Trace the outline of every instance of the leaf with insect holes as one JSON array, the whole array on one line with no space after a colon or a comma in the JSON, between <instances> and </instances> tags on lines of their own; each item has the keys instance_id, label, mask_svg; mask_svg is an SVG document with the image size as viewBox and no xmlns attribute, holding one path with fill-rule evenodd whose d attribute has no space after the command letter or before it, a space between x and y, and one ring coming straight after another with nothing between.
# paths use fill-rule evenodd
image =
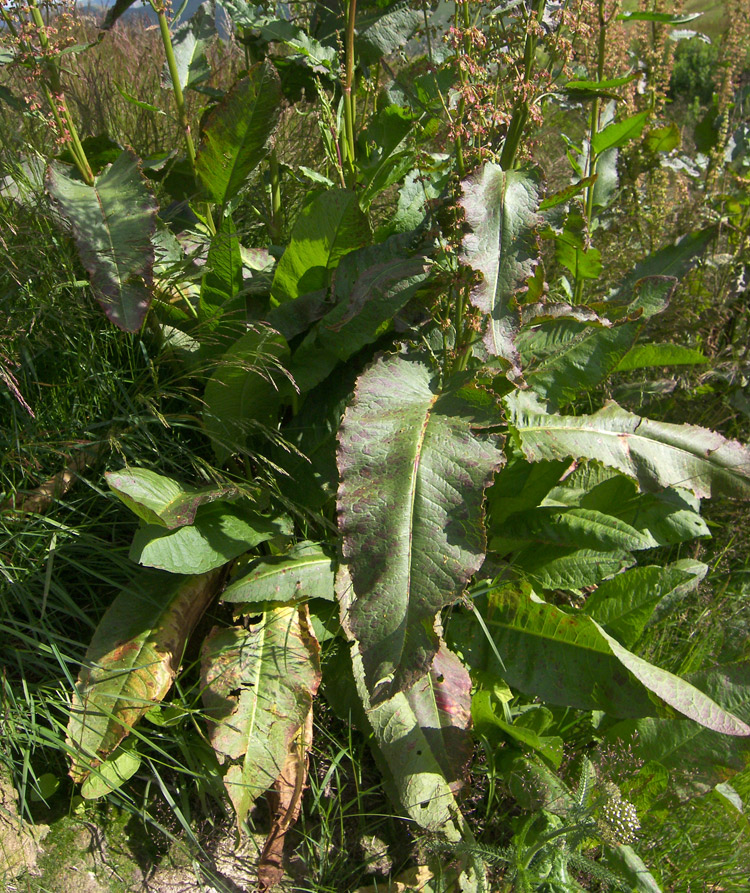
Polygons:
<instances>
[{"instance_id":1,"label":"leaf with insect holes","mask_svg":"<svg viewBox=\"0 0 750 893\"><path fill-rule=\"evenodd\" d=\"M237 814L238 824L242 825L253 802L279 779L286 762L292 740L306 721L321 678L318 643L311 628L307 607L280 607L263 614L259 620L245 628L214 629L204 643L202 657L202 685L204 705L211 720L210 741L220 761L230 763L224 777L224 782Z\"/></svg>"},{"instance_id":2,"label":"leaf with insect holes","mask_svg":"<svg viewBox=\"0 0 750 893\"><path fill-rule=\"evenodd\" d=\"M75 754L70 772L73 781L83 781L92 769L108 758L141 717L165 697L177 671L187 639L208 605L217 594L223 571L216 570L206 574L189 577L150 572L142 572L117 597L103 617L88 648L73 697L67 731L67 743Z\"/></svg>"},{"instance_id":3,"label":"leaf with insect holes","mask_svg":"<svg viewBox=\"0 0 750 893\"><path fill-rule=\"evenodd\" d=\"M156 228L157 204L141 172L139 159L129 150L125 150L113 164L96 178L92 186L69 177L61 165L52 162L48 169L46 183L49 194L64 219L70 224L81 260L89 274L94 295L111 321L121 329L133 332L140 328L152 299L154 249L151 238Z\"/></svg>"}]
</instances>

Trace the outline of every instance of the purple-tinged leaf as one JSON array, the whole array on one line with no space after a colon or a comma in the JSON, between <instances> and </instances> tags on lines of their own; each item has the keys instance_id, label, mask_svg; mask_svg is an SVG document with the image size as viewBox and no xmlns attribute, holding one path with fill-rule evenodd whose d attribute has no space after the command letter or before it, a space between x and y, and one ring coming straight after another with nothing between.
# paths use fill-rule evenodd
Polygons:
<instances>
[{"instance_id":1,"label":"purple-tinged leaf","mask_svg":"<svg viewBox=\"0 0 750 893\"><path fill-rule=\"evenodd\" d=\"M397 354L378 358L359 378L352 404L347 408L339 433L338 462L341 480L337 499L343 552L353 584L352 599L342 619L348 634L357 641L373 703L413 686L429 669L440 643L434 625L437 612L457 599L472 574L482 565L485 549L482 503L485 489L504 460L493 436L480 430L498 423L497 407L491 395L465 378L442 387L420 359Z\"/></svg>"},{"instance_id":2,"label":"purple-tinged leaf","mask_svg":"<svg viewBox=\"0 0 750 893\"><path fill-rule=\"evenodd\" d=\"M507 360L514 371L518 371L520 361L515 342L520 323L515 296L533 272L536 262L535 229L539 221L537 184L530 174L517 171L504 171L496 164L486 164L479 172L462 183L463 196L460 203L471 231L463 237L462 260L481 275L481 281L472 289L471 302L490 318L484 341L488 351Z\"/></svg>"},{"instance_id":3,"label":"purple-tinged leaf","mask_svg":"<svg viewBox=\"0 0 750 893\"><path fill-rule=\"evenodd\" d=\"M47 189L63 218L70 224L82 263L90 275L93 293L111 321L124 331L136 331L140 328L152 299L154 249L151 238L156 228L157 204L142 175L138 158L129 150L125 150L114 163L96 178L93 186L71 179L60 164L51 163L46 176Z\"/></svg>"}]
</instances>

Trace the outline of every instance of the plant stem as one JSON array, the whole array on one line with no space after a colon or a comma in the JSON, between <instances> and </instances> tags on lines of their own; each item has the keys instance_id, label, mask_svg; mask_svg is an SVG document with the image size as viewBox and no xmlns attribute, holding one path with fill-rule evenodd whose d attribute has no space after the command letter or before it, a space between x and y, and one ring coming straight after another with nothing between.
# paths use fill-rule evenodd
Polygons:
<instances>
[{"instance_id":1,"label":"plant stem","mask_svg":"<svg viewBox=\"0 0 750 893\"><path fill-rule=\"evenodd\" d=\"M588 139L589 145L585 177L595 176L598 159L594 150L594 142L599 131L599 123L601 107L601 98L597 95L593 100L590 114ZM603 81L606 55L606 47L607 21L605 15L605 0L598 0L598 22L599 28L597 54L597 81ZM589 231L594 215L595 182L586 187L584 209L586 227ZM584 279L580 276L576 278L574 297L574 304L581 304L583 297Z\"/></svg>"},{"instance_id":2,"label":"plant stem","mask_svg":"<svg viewBox=\"0 0 750 893\"><path fill-rule=\"evenodd\" d=\"M346 162L348 169L348 178L350 187L354 186L355 174L354 162L355 154L354 125L355 113L355 107L353 91L354 79L354 38L356 14L356 0L349 0L347 9L345 45L345 81L343 87L344 103Z\"/></svg>"},{"instance_id":3,"label":"plant stem","mask_svg":"<svg viewBox=\"0 0 750 893\"><path fill-rule=\"evenodd\" d=\"M269 229L269 233L272 244L278 245L281 241L281 200L280 173L277 153L275 147L269 154L269 169L271 185L271 211Z\"/></svg>"},{"instance_id":4,"label":"plant stem","mask_svg":"<svg viewBox=\"0 0 750 893\"><path fill-rule=\"evenodd\" d=\"M541 19L544 12L546 0L536 0L530 11L524 47L524 66L523 83L524 89L520 98L516 103L503 147L500 159L500 165L505 170L509 170L514 167L518 150L528 119L530 106L526 88L531 80L534 68L537 44L537 34L531 26L531 18Z\"/></svg>"},{"instance_id":5,"label":"plant stem","mask_svg":"<svg viewBox=\"0 0 750 893\"><path fill-rule=\"evenodd\" d=\"M171 34L164 7L150 0L151 5L158 17L159 27L171 81L178 122L183 132L189 166L192 173L197 182L196 153L178 70L171 39ZM217 232L213 219L210 204L206 203L206 221L209 231L213 235Z\"/></svg>"},{"instance_id":6,"label":"plant stem","mask_svg":"<svg viewBox=\"0 0 750 893\"><path fill-rule=\"evenodd\" d=\"M44 86L45 96L52 111L53 116L61 138L69 134L71 145L71 153L77 168L85 182L90 186L94 184L94 175L81 142L76 125L68 107L62 87L57 63L51 59L45 61L46 79ZM45 52L49 51L50 46L45 24L40 11L35 0L29 0L29 7L33 21L39 36L40 46Z\"/></svg>"}]
</instances>

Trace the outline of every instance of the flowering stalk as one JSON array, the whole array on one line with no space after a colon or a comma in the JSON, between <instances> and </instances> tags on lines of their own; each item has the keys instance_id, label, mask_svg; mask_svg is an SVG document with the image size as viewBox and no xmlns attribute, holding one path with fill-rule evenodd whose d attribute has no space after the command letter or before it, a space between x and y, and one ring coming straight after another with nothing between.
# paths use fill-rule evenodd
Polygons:
<instances>
[{"instance_id":1,"label":"flowering stalk","mask_svg":"<svg viewBox=\"0 0 750 893\"><path fill-rule=\"evenodd\" d=\"M60 140L69 141L74 161L84 181L89 185L94 185L94 176L83 147L73 118L71 114L62 88L57 61L53 56L53 50L46 27L36 0L28 0L28 9L37 35L44 60L43 69L39 69L42 91L50 108ZM20 42L24 41L14 26L7 12L3 7L3 17L11 33ZM24 46L26 52L33 52L32 46Z\"/></svg>"},{"instance_id":2,"label":"flowering stalk","mask_svg":"<svg viewBox=\"0 0 750 893\"><path fill-rule=\"evenodd\" d=\"M546 0L533 0L527 21L523 60L523 78L521 94L515 105L500 158L500 165L506 170L513 169L522 137L530 114L530 105L528 93L528 88L531 82L534 69L538 37L538 30L546 5Z\"/></svg>"}]
</instances>

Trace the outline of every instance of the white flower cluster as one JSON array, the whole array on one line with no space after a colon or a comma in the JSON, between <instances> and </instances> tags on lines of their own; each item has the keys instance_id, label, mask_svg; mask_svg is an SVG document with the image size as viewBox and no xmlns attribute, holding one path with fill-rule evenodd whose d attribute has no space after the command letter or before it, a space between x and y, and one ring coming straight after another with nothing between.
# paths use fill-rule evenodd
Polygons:
<instances>
[{"instance_id":1,"label":"white flower cluster","mask_svg":"<svg viewBox=\"0 0 750 893\"><path fill-rule=\"evenodd\" d=\"M626 844L631 843L635 840L640 829L640 824L635 806L630 802L622 797L615 785L610 785L610 797L601 809L599 820L600 829L605 837L612 837L617 843Z\"/></svg>"}]
</instances>

